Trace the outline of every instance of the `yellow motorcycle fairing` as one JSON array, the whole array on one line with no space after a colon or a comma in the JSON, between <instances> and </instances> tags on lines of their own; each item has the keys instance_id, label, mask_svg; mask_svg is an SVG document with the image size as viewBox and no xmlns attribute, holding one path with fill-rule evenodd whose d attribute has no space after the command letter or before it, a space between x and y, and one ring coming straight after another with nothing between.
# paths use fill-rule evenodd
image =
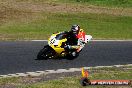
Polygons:
<instances>
[{"instance_id":1,"label":"yellow motorcycle fairing","mask_svg":"<svg viewBox=\"0 0 132 88\"><path fill-rule=\"evenodd\" d=\"M64 43L68 40L66 38L62 39L60 39L60 40L55 37L59 34L61 33L55 33L57 34L52 34L50 38L48 39L48 43L50 47L52 47L55 51L56 53L61 55L63 51L64 53L65 51L64 47L62 47L62 44L66 44Z\"/></svg>"}]
</instances>

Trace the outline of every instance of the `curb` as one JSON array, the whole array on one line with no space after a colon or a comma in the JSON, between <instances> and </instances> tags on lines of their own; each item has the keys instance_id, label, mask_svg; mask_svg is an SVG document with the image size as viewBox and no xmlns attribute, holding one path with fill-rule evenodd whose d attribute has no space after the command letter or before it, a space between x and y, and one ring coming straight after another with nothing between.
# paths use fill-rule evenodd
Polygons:
<instances>
[{"instance_id":1,"label":"curb","mask_svg":"<svg viewBox=\"0 0 132 88\"><path fill-rule=\"evenodd\" d=\"M30 72L20 73L10 74L4 75L0 75L0 78L15 77L21 77L34 76L32 77L37 76L49 74L57 73L61 73L74 72L81 71L81 68L70 68L68 69L64 69L50 70L40 71ZM106 66L102 66L88 67L84 67L84 69L88 69L86 70L93 68L106 68L119 67L128 66L132 66L132 64L128 64L126 65L118 65Z\"/></svg>"}]
</instances>

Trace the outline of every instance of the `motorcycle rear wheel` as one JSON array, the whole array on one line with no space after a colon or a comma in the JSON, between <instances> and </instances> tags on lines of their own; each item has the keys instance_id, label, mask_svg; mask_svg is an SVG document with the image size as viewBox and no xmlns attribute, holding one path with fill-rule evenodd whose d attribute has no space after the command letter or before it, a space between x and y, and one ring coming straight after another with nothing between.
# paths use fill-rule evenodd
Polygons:
<instances>
[{"instance_id":1,"label":"motorcycle rear wheel","mask_svg":"<svg viewBox=\"0 0 132 88\"><path fill-rule=\"evenodd\" d=\"M78 57L79 55L79 53L78 52L73 52L69 54L68 53L67 58L68 60L72 60ZM75 55L72 54L74 53Z\"/></svg>"}]
</instances>

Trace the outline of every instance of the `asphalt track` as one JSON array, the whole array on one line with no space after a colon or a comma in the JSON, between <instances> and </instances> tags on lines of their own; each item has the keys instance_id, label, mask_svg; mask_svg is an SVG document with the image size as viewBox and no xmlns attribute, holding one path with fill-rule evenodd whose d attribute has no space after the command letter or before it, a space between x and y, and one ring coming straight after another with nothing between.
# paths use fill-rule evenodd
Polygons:
<instances>
[{"instance_id":1,"label":"asphalt track","mask_svg":"<svg viewBox=\"0 0 132 88\"><path fill-rule=\"evenodd\" d=\"M3 75L17 73L25 72L40 71L56 69L76 68L77 68L85 66L102 66L107 65L105 66L112 65L117 65L132 64L132 41L124 41L126 42L120 41L115 41L117 42L111 41L93 41L87 45L85 47L82 52L81 52L79 57L73 60L62 59L58 59L54 60L53 59L45 60L35 60L36 58L36 56L39 51L39 50L43 48L43 46L47 44L47 42L39 41L21 41L13 42L7 41L9 42L0 42L0 75Z\"/></svg>"}]
</instances>

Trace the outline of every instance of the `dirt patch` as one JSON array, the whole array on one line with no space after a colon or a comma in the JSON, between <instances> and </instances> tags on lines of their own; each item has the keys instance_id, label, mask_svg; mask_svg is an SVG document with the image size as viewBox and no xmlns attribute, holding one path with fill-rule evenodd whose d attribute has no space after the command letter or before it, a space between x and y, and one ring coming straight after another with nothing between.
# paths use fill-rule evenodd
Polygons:
<instances>
[{"instance_id":1,"label":"dirt patch","mask_svg":"<svg viewBox=\"0 0 132 88\"><path fill-rule=\"evenodd\" d=\"M11 4L3 3L5 4L1 3L0 4L0 25L5 24L3 23L8 23L9 21L24 22L29 22L29 20L35 19L37 16L37 14L29 10L18 8L15 7Z\"/></svg>"},{"instance_id":2,"label":"dirt patch","mask_svg":"<svg viewBox=\"0 0 132 88\"><path fill-rule=\"evenodd\" d=\"M88 7L87 5L75 4L59 3L43 3L45 2L41 3L25 2L17 2L13 1L15 2L11 2L9 3L8 1L8 5L13 8L16 8L20 10L24 10L24 11L26 10L34 12L43 12L47 11L53 13L59 12L72 13L90 13L105 14L117 15L126 16L132 16L132 8L114 8L102 7L90 5ZM7 5L7 2L6 3Z\"/></svg>"},{"instance_id":3,"label":"dirt patch","mask_svg":"<svg viewBox=\"0 0 132 88\"><path fill-rule=\"evenodd\" d=\"M59 13L89 13L102 14L106 14L125 16L132 16L132 8L112 8L100 7L91 5L87 6L86 5L74 4L75 5L71 4L63 3L64 4L60 3L36 3L27 1L19 2L18 2L14 0L2 0L4 1L0 1L0 24L5 23L9 21L14 19L20 22L23 21L21 22L25 21L23 22L28 22L28 21L36 18L36 19L42 15L38 14L42 12Z\"/></svg>"}]
</instances>

